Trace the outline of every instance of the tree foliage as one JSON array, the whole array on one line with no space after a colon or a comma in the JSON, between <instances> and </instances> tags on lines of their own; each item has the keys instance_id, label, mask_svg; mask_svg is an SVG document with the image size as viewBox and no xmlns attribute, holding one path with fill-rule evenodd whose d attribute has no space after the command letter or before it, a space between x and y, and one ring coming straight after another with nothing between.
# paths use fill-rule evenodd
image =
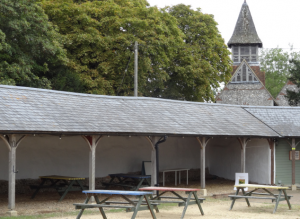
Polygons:
<instances>
[{"instance_id":1,"label":"tree foliage","mask_svg":"<svg viewBox=\"0 0 300 219\"><path fill-rule=\"evenodd\" d=\"M300 61L298 60L293 60L289 63L291 63L291 66L289 70L290 75L289 80L295 84L297 85L297 89L294 91L291 90L287 90L286 99L287 97L290 106L300 106Z\"/></svg>"},{"instance_id":2,"label":"tree foliage","mask_svg":"<svg viewBox=\"0 0 300 219\"><path fill-rule=\"evenodd\" d=\"M128 71L124 78L123 84L122 80L128 61L133 54L134 47L133 46L135 41L139 41L139 95L149 96L154 87L161 87L164 81L168 79L168 75L165 68L171 64L169 57L178 50L178 45L182 45L182 34L176 25L176 20L166 13L160 13L157 8L146 7L147 2L138 0L134 1L125 0L115 1L87 1L79 4L69 0L55 0L51 1L43 1L42 4L51 21L59 27L61 34L65 36L64 45L68 52L68 56L72 63L72 67L75 71L80 73L81 79L84 81L86 93L91 93L115 95L119 87L121 86L119 95L133 95L133 57L129 63Z\"/></svg>"},{"instance_id":3,"label":"tree foliage","mask_svg":"<svg viewBox=\"0 0 300 219\"><path fill-rule=\"evenodd\" d=\"M217 24L211 15L202 13L200 9L194 10L189 6L182 4L165 8L166 11L176 18L179 28L184 34L184 40L185 44L175 57L173 64L170 68L171 79L167 83L168 90L166 90L167 96L172 96L177 99L195 100L199 101L208 100L214 100L214 94L213 90L219 87L221 82L230 80L232 68L231 65L230 53L227 48L217 28Z\"/></svg>"},{"instance_id":4,"label":"tree foliage","mask_svg":"<svg viewBox=\"0 0 300 219\"><path fill-rule=\"evenodd\" d=\"M73 86L76 77L67 72L66 65L68 61L63 46L60 42L62 39L52 24L48 22L48 18L41 7L37 4L35 0L0 0L0 7L1 11L0 20L0 84L28 86L42 88L51 88L59 85L62 89L66 87L66 80L71 81Z\"/></svg>"},{"instance_id":5,"label":"tree foliage","mask_svg":"<svg viewBox=\"0 0 300 219\"><path fill-rule=\"evenodd\" d=\"M266 76L265 84L267 89L268 89L274 98L276 98L276 97L283 87L287 81L290 75L289 68L290 68L290 64L289 60L300 60L300 53L293 51L293 47L291 45L290 51L285 51L281 48L263 49L261 52L260 59L261 69L265 72Z\"/></svg>"},{"instance_id":6,"label":"tree foliage","mask_svg":"<svg viewBox=\"0 0 300 219\"><path fill-rule=\"evenodd\" d=\"M187 38L185 33L181 30L175 10L170 8L160 10L155 7L149 7L147 1L141 0L102 0L98 1L44 0L41 3L51 22L58 26L60 32L64 37L64 46L67 50L72 68L80 74L81 79L84 83L86 93L117 95L133 95L133 48L134 42L138 40L139 46L138 68L139 80L139 95L145 96L202 101L213 99L211 88L218 86L218 82L229 78L230 66L230 61L226 47L216 28L216 24L211 15L204 15L199 11L194 11L189 7L183 8L190 12L188 20L190 27L190 34ZM188 37L194 37L193 42L187 41ZM128 63L128 70L125 76L125 70ZM194 21L196 25L192 26Z\"/></svg>"}]
</instances>

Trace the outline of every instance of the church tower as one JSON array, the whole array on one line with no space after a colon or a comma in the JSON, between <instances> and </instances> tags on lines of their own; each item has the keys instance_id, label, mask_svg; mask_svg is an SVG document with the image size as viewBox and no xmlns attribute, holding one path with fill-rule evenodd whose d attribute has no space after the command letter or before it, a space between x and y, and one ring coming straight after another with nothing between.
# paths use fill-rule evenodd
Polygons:
<instances>
[{"instance_id":1,"label":"church tower","mask_svg":"<svg viewBox=\"0 0 300 219\"><path fill-rule=\"evenodd\" d=\"M258 55L259 48L263 48L263 44L257 33L248 4L245 0L242 6L234 31L232 36L228 43L228 47L231 48L233 64L233 71L231 80L224 88L222 92L217 96L216 103L242 105L249 105L272 106L274 105L274 99L265 87L265 73L260 71L259 54Z\"/></svg>"}]
</instances>

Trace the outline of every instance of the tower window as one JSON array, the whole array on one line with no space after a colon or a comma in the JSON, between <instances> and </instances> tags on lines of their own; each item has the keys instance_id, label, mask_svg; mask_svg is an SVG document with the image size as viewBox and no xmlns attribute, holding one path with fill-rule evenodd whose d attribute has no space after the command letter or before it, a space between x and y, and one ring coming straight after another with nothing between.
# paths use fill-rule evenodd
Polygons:
<instances>
[{"instance_id":1,"label":"tower window","mask_svg":"<svg viewBox=\"0 0 300 219\"><path fill-rule=\"evenodd\" d=\"M237 77L236 75L237 81L241 81L241 77L240 73L237 73Z\"/></svg>"},{"instance_id":2,"label":"tower window","mask_svg":"<svg viewBox=\"0 0 300 219\"><path fill-rule=\"evenodd\" d=\"M252 82L258 82L258 80L255 75L249 67L245 64L238 69L234 77L233 77L231 82L235 83Z\"/></svg>"},{"instance_id":3,"label":"tower window","mask_svg":"<svg viewBox=\"0 0 300 219\"><path fill-rule=\"evenodd\" d=\"M242 81L247 81L247 72L246 65L243 65L242 70Z\"/></svg>"},{"instance_id":4,"label":"tower window","mask_svg":"<svg viewBox=\"0 0 300 219\"><path fill-rule=\"evenodd\" d=\"M234 62L242 62L244 59L248 62L258 62L257 55L258 50L256 46L234 46L232 50L233 55L232 57Z\"/></svg>"}]
</instances>

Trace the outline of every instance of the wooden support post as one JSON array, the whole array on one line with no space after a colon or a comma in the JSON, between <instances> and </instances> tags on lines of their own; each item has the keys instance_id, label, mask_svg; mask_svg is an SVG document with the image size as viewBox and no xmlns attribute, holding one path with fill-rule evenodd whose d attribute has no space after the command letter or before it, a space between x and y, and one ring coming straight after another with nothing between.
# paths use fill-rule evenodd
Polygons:
<instances>
[{"instance_id":1,"label":"wooden support post","mask_svg":"<svg viewBox=\"0 0 300 219\"><path fill-rule=\"evenodd\" d=\"M86 141L87 142L90 149L89 156L89 190L95 190L95 178L96 154L96 148L102 136L97 136L93 135L91 136L82 136ZM94 198L91 198L90 201L93 202L94 202Z\"/></svg>"},{"instance_id":2,"label":"wooden support post","mask_svg":"<svg viewBox=\"0 0 300 219\"><path fill-rule=\"evenodd\" d=\"M240 137L242 138L238 138L239 143L240 141L241 147L241 173L245 173L246 171L246 146L248 142L250 139L251 138Z\"/></svg>"},{"instance_id":3,"label":"wooden support post","mask_svg":"<svg viewBox=\"0 0 300 219\"><path fill-rule=\"evenodd\" d=\"M292 189L292 190L296 190L297 189L296 182L296 175L295 160L295 151L297 146L300 142L299 140L296 144L295 139L296 138L292 138L292 143L289 143L291 142L287 140L287 141L291 147L292 149L292 187L291 185Z\"/></svg>"},{"instance_id":4,"label":"wooden support post","mask_svg":"<svg viewBox=\"0 0 300 219\"><path fill-rule=\"evenodd\" d=\"M275 154L275 141L272 139L267 139L268 142L270 147L271 153L271 181L270 179L271 185L274 185L275 183L274 184L275 168L275 158L274 160Z\"/></svg>"},{"instance_id":5,"label":"wooden support post","mask_svg":"<svg viewBox=\"0 0 300 219\"><path fill-rule=\"evenodd\" d=\"M8 207L9 211L14 211L15 207L15 185L16 167L16 147L17 149L16 140L16 135L12 134L13 135L9 135L9 142L11 149L9 152L9 172L8 170L9 176L9 180L8 203Z\"/></svg>"},{"instance_id":6,"label":"wooden support post","mask_svg":"<svg viewBox=\"0 0 300 219\"><path fill-rule=\"evenodd\" d=\"M201 185L201 189L205 189L205 151L208 141L212 138L202 137L196 137L196 138L199 143L201 147L201 153L200 157L201 155L200 162L200 169Z\"/></svg>"},{"instance_id":7,"label":"wooden support post","mask_svg":"<svg viewBox=\"0 0 300 219\"><path fill-rule=\"evenodd\" d=\"M156 157L155 144L159 141L159 137L155 137L149 138L151 137L146 137L146 138L149 142L151 146L151 176L151 186L154 186L156 183Z\"/></svg>"},{"instance_id":8,"label":"wooden support post","mask_svg":"<svg viewBox=\"0 0 300 219\"><path fill-rule=\"evenodd\" d=\"M12 135L4 136L0 135L0 138L4 141L7 146L9 150L9 159L8 172L9 176L8 195L8 209L7 213L11 216L17 216L17 211L15 211L15 183L17 170L16 165L16 152L17 148L21 142L26 136L26 135L21 136L18 140L18 135L14 134L10 134Z\"/></svg>"},{"instance_id":9,"label":"wooden support post","mask_svg":"<svg viewBox=\"0 0 300 219\"><path fill-rule=\"evenodd\" d=\"M96 141L95 136L92 136L91 141L91 148L89 154L89 190L95 190L95 169L96 163L95 165L96 153Z\"/></svg>"},{"instance_id":10,"label":"wooden support post","mask_svg":"<svg viewBox=\"0 0 300 219\"><path fill-rule=\"evenodd\" d=\"M295 172L296 174L295 165L295 152L296 148L295 139L294 137L292 140L292 189L296 186L295 183L296 183L295 180Z\"/></svg>"}]
</instances>

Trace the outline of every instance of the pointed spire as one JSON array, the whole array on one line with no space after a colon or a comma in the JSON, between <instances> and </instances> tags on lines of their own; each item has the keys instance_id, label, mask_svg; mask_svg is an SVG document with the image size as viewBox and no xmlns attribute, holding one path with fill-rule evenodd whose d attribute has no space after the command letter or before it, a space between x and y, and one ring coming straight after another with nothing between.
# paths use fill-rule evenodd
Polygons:
<instances>
[{"instance_id":1,"label":"pointed spire","mask_svg":"<svg viewBox=\"0 0 300 219\"><path fill-rule=\"evenodd\" d=\"M230 49L232 45L237 44L247 44L258 45L261 49L262 45L262 42L258 36L249 8L248 3L247 5L246 0L244 0L235 28L235 29L231 38L228 43Z\"/></svg>"}]
</instances>

